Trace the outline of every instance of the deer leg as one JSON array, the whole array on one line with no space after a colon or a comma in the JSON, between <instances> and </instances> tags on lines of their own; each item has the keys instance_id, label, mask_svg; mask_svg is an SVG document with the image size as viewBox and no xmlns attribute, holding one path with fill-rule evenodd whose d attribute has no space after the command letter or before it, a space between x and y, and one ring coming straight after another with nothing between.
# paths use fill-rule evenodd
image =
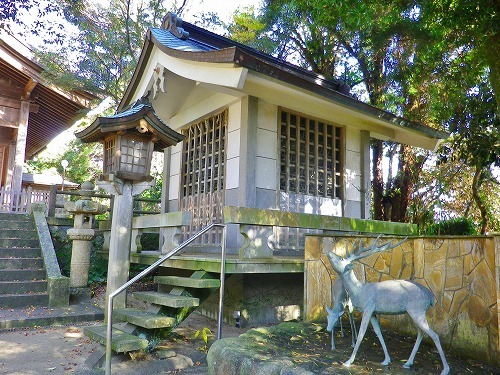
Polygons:
<instances>
[{"instance_id":1,"label":"deer leg","mask_svg":"<svg viewBox=\"0 0 500 375\"><path fill-rule=\"evenodd\" d=\"M355 345L355 344L357 336L356 327L354 319L352 312L350 312L349 315L349 320L351 328L352 346L353 348Z\"/></svg>"},{"instance_id":2,"label":"deer leg","mask_svg":"<svg viewBox=\"0 0 500 375\"><path fill-rule=\"evenodd\" d=\"M435 344L443 364L443 370L440 375L449 375L449 366L447 362L445 357L444 352L440 343L439 337L430 327L425 316L425 311L422 315L414 312L407 312L413 320L416 325L433 340Z\"/></svg>"},{"instance_id":3,"label":"deer leg","mask_svg":"<svg viewBox=\"0 0 500 375\"><path fill-rule=\"evenodd\" d=\"M334 335L334 326L331 331L331 349L333 352L336 348L335 346Z\"/></svg>"},{"instance_id":4,"label":"deer leg","mask_svg":"<svg viewBox=\"0 0 500 375\"><path fill-rule=\"evenodd\" d=\"M339 316L339 320L341 335L341 337L344 337L344 332L342 320L342 315L340 318Z\"/></svg>"},{"instance_id":5,"label":"deer leg","mask_svg":"<svg viewBox=\"0 0 500 375\"><path fill-rule=\"evenodd\" d=\"M386 345L382 335L378 320L375 316L372 316L371 319L370 319L374 330L380 342L384 352L385 358L383 362L380 364L384 365L388 365L391 362L390 357L388 353Z\"/></svg>"},{"instance_id":6,"label":"deer leg","mask_svg":"<svg viewBox=\"0 0 500 375\"><path fill-rule=\"evenodd\" d=\"M351 365L355 358L357 352L363 339L365 333L369 322L372 315L373 311L365 311L363 314L362 320L360 325L359 332L356 342L356 343L350 358L345 362L342 364L347 367Z\"/></svg>"},{"instance_id":7,"label":"deer leg","mask_svg":"<svg viewBox=\"0 0 500 375\"><path fill-rule=\"evenodd\" d=\"M412 351L409 358L405 364L402 366L405 368L410 368L413 366L414 360L422 339L422 331L418 326L418 333L416 341Z\"/></svg>"}]
</instances>

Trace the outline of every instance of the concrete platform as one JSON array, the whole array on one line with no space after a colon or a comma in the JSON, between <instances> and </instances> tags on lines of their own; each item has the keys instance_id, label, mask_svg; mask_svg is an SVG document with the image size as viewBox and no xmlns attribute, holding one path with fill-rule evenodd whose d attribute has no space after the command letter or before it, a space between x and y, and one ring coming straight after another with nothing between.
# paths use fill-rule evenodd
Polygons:
<instances>
[{"instance_id":1,"label":"concrete platform","mask_svg":"<svg viewBox=\"0 0 500 375\"><path fill-rule=\"evenodd\" d=\"M230 274L265 273L304 273L304 261L303 257L276 256L266 259L240 259L237 255L229 254L226 257L225 273ZM220 273L220 254L213 253L190 253L190 254L174 256L163 263L160 267L169 267L190 270L197 270L202 269L208 272ZM131 262L136 263L149 265L158 260L162 256L157 252L149 251L145 251L141 253L131 254ZM107 254L101 252L105 258Z\"/></svg>"}]
</instances>

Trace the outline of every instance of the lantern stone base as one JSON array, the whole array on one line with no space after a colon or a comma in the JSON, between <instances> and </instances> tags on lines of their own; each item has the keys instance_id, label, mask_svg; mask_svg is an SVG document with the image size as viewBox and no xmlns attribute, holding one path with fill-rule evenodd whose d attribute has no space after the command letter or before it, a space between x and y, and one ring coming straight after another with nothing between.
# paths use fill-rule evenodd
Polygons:
<instances>
[{"instance_id":1,"label":"lantern stone base","mask_svg":"<svg viewBox=\"0 0 500 375\"><path fill-rule=\"evenodd\" d=\"M70 290L70 304L75 304L83 302L88 302L91 300L92 294L90 288L86 287L71 287Z\"/></svg>"}]
</instances>

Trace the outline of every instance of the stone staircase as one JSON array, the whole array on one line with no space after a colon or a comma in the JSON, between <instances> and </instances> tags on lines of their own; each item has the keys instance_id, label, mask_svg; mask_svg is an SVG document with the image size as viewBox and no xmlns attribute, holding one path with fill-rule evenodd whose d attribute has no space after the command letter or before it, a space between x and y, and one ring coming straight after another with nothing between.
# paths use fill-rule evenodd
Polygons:
<instances>
[{"instance_id":1,"label":"stone staircase","mask_svg":"<svg viewBox=\"0 0 500 375\"><path fill-rule=\"evenodd\" d=\"M49 297L47 291L47 275L44 265L38 235L34 221L33 216L22 214L0 213L0 308L16 308L34 306L49 306Z\"/></svg>"},{"instance_id":2,"label":"stone staircase","mask_svg":"<svg viewBox=\"0 0 500 375\"><path fill-rule=\"evenodd\" d=\"M205 271L195 271L190 277L168 276L157 276L153 279L158 285L158 291L136 292L131 296L135 299L147 303L148 308L143 310L129 307L113 310L113 321L112 348L116 353L121 353L154 348L159 341L164 338L208 297L211 293L219 288L221 282ZM106 341L106 325L85 327L84 332L88 337L105 345Z\"/></svg>"}]
</instances>

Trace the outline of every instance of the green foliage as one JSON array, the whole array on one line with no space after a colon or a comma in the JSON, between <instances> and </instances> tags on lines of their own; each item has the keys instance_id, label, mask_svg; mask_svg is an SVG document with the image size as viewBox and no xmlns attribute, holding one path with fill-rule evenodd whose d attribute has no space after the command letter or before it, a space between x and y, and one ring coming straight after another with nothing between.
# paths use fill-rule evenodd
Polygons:
<instances>
[{"instance_id":1,"label":"green foliage","mask_svg":"<svg viewBox=\"0 0 500 375\"><path fill-rule=\"evenodd\" d=\"M299 63L320 74L345 80L359 98L367 98L371 104L418 122L439 128L453 124L467 124L469 131L454 138L448 145L446 163L453 164L443 169L442 159L436 173L429 173L422 179L424 163L428 168L433 155L422 151L379 141L373 142L373 210L375 219L399 221L410 219L429 221L435 220L427 215L442 195L463 201L462 207L471 212L476 210L469 202L474 202L483 218L491 215L490 202L494 205L495 198L481 192L496 183L487 169L494 165L491 158L500 155L497 144L498 120L494 120L495 104L493 90L500 91L500 83L494 84L500 78L498 53L500 44L498 15L499 9L498 2L490 1L439 0L435 1L363 1L349 0L338 2L326 0L267 0L262 19L266 22L265 35L276 42L275 56L300 56ZM382 163L385 154L395 168L384 181ZM463 168L462 177L456 167L458 159L472 168L472 174L479 176L475 181L464 174L471 173L470 168ZM460 180L472 184L470 189L458 184ZM485 165L484 160L489 160L489 167ZM462 194L467 189L471 194ZM484 218L482 232L486 226Z\"/></svg>"},{"instance_id":2,"label":"green foliage","mask_svg":"<svg viewBox=\"0 0 500 375\"><path fill-rule=\"evenodd\" d=\"M61 272L62 275L68 277L70 276L71 257L72 249L72 241L68 238L63 230L56 227L52 227L50 228L52 240Z\"/></svg>"},{"instance_id":3,"label":"green foliage","mask_svg":"<svg viewBox=\"0 0 500 375\"><path fill-rule=\"evenodd\" d=\"M159 234L155 233L143 233L141 237L141 245L143 250L148 250L157 251L159 248Z\"/></svg>"},{"instance_id":4,"label":"green foliage","mask_svg":"<svg viewBox=\"0 0 500 375\"><path fill-rule=\"evenodd\" d=\"M104 240L102 235L97 235L92 242L90 258L90 262L88 282L89 285L101 282L106 281L107 277L108 264L107 260L101 258L98 254L102 247Z\"/></svg>"},{"instance_id":5,"label":"green foliage","mask_svg":"<svg viewBox=\"0 0 500 375\"><path fill-rule=\"evenodd\" d=\"M209 336L213 336L212 332L211 331L208 327L203 327L195 332L194 337L196 340L198 337L203 341L204 345L198 349L205 352L208 350L208 344Z\"/></svg>"},{"instance_id":6,"label":"green foliage","mask_svg":"<svg viewBox=\"0 0 500 375\"><path fill-rule=\"evenodd\" d=\"M425 233L427 235L473 235L477 234L474 223L469 219L464 217L460 217L442 221L434 224L433 224L426 228Z\"/></svg>"},{"instance_id":7,"label":"green foliage","mask_svg":"<svg viewBox=\"0 0 500 375\"><path fill-rule=\"evenodd\" d=\"M107 2L89 2L66 0L59 0L57 11L59 15L60 24L71 23L75 35L59 36L51 39L47 39L47 43L52 43L51 50L45 49L37 52L37 58L55 74L52 78L57 84L80 88L104 97L111 97L118 104L131 78L139 57L146 31L151 27L160 27L163 16L167 13L167 9L181 13L186 1L180 1L181 5L177 7L177 1L171 1L169 5L162 0L151 0L146 2L129 0L111 0Z\"/></svg>"},{"instance_id":8,"label":"green foliage","mask_svg":"<svg viewBox=\"0 0 500 375\"><path fill-rule=\"evenodd\" d=\"M52 169L69 181L80 184L86 181L93 181L97 175L101 174L102 162L102 146L98 143L84 144L78 138L70 141L67 148L60 154L52 158L46 157L27 161L27 167L30 172L42 173L44 171ZM61 164L62 160L68 160L68 166L65 171Z\"/></svg>"}]
</instances>

